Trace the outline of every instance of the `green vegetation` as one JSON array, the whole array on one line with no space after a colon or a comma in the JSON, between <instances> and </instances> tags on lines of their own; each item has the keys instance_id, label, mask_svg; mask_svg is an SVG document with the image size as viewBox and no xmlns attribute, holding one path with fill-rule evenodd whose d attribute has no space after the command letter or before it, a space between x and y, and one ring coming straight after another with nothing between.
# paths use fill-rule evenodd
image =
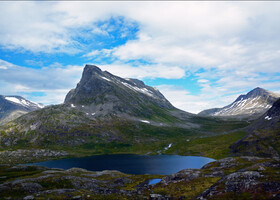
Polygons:
<instances>
[{"instance_id":1,"label":"green vegetation","mask_svg":"<svg viewBox=\"0 0 280 200\"><path fill-rule=\"evenodd\" d=\"M169 195L177 199L182 198L191 199L193 198L204 191L220 179L219 177L200 177L190 181L184 181L184 183L180 182L176 182L168 184L169 185L157 184L153 190L154 192L158 194L165 195Z\"/></svg>"},{"instance_id":2,"label":"green vegetation","mask_svg":"<svg viewBox=\"0 0 280 200\"><path fill-rule=\"evenodd\" d=\"M262 129L260 129L253 131L241 141L236 145L234 146L234 150L235 150L237 154L250 155L254 154L254 155L262 157L277 157L277 154L280 155L280 137L279 133L280 129L280 122L277 122L273 127L269 127Z\"/></svg>"},{"instance_id":3,"label":"green vegetation","mask_svg":"<svg viewBox=\"0 0 280 200\"><path fill-rule=\"evenodd\" d=\"M52 169L36 166L16 166L0 165L1 193L1 198L6 199L22 199L30 194L37 199L102 199L148 199L154 195L164 199L193 199L203 194L205 199L235 199L239 200L260 199L273 199L279 192L280 175L279 172L279 161L268 159L252 157L237 157L219 160L208 164L201 169L187 169L171 175L134 175L126 174L116 171L111 171L93 172L82 169L74 168L68 170L56 169ZM153 185L148 185L149 180L161 177L162 181ZM210 189L210 193L202 193Z\"/></svg>"},{"instance_id":4,"label":"green vegetation","mask_svg":"<svg viewBox=\"0 0 280 200\"><path fill-rule=\"evenodd\" d=\"M10 146L2 146L0 150L35 149L48 149L60 151L67 151L72 156L84 156L106 154L119 154L123 153L138 154L166 154L193 155L210 157L216 159L229 156L229 146L233 143L245 136L245 132L239 131L232 132L231 129L239 129L246 126L247 122L228 120L223 121L213 118L206 118L196 117L192 118L193 123L197 123L202 124L201 127L193 127L187 128L172 126L154 126L146 123L116 119L104 120L93 120L87 119L91 123L78 122L84 117L81 113L71 114L65 112L63 114L55 109L67 109L67 108L55 106L50 109L50 115L44 116L45 120L45 124L41 127L40 132L37 130L29 131L27 134L23 133L19 133L9 136L4 132L0 134L4 137L8 137L14 144ZM65 115L69 115L69 119L73 118L79 120L74 123L69 123L66 127L60 123L56 123L51 120L65 119ZM38 157L32 161L40 161L52 158L49 157L42 158ZM172 147L167 150L164 149L172 142ZM12 122L9 126L15 126ZM81 115L78 118L77 114Z\"/></svg>"},{"instance_id":5,"label":"green vegetation","mask_svg":"<svg viewBox=\"0 0 280 200\"><path fill-rule=\"evenodd\" d=\"M42 170L38 170L37 168L32 166L28 166L25 170L22 171L18 169L14 169L10 168L7 166L1 166L0 164L0 184L5 182L6 181L14 180L19 177L28 177L32 175L38 174L43 171Z\"/></svg>"},{"instance_id":6,"label":"green vegetation","mask_svg":"<svg viewBox=\"0 0 280 200\"><path fill-rule=\"evenodd\" d=\"M230 152L229 146L246 135L246 132L242 131L238 131L225 134L209 136L201 134L198 137L196 131L181 128L167 127L157 127L142 123L136 124L138 125L132 124L120 125L118 128L124 141L120 142L113 141L108 143L103 141L95 142L97 139L92 136L92 142L89 141L85 144L77 145L69 147L65 146L63 147L59 146L51 148L64 150L80 156L85 155L110 154L130 153L135 154L157 154L159 151L164 154L190 155L205 156L217 159L229 156ZM164 148L168 146L172 142L172 147L166 151ZM139 142L135 142L135 140L139 140Z\"/></svg>"},{"instance_id":7,"label":"green vegetation","mask_svg":"<svg viewBox=\"0 0 280 200\"><path fill-rule=\"evenodd\" d=\"M229 146L246 135L246 132L240 131L236 131L238 132L234 132L226 134L209 137L187 138L185 138L179 141L172 146L166 153L170 153L182 155L195 155L208 157L216 159L220 159L225 157L230 156L230 152Z\"/></svg>"}]
</instances>

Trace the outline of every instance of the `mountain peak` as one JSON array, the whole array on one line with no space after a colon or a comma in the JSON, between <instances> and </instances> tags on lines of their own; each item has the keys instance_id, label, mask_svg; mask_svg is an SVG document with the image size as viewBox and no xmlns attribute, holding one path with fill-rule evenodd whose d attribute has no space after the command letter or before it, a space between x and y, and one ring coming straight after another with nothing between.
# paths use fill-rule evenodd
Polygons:
<instances>
[{"instance_id":1,"label":"mountain peak","mask_svg":"<svg viewBox=\"0 0 280 200\"><path fill-rule=\"evenodd\" d=\"M268 92L268 91L262 88L258 87L255 88L248 93L253 92Z\"/></svg>"},{"instance_id":2,"label":"mountain peak","mask_svg":"<svg viewBox=\"0 0 280 200\"><path fill-rule=\"evenodd\" d=\"M251 117L255 118L261 115L267 111L277 99L279 95L259 87L257 87L250 91L246 94L240 95L234 102L229 105L222 108L211 109L203 111L199 114L205 115L216 116L227 116L234 117L232 116L247 117Z\"/></svg>"},{"instance_id":3,"label":"mountain peak","mask_svg":"<svg viewBox=\"0 0 280 200\"><path fill-rule=\"evenodd\" d=\"M256 88L252 90L246 94L248 97L256 96L260 96L265 94L269 94L272 93L262 88L258 87L256 87Z\"/></svg>"},{"instance_id":4,"label":"mountain peak","mask_svg":"<svg viewBox=\"0 0 280 200\"><path fill-rule=\"evenodd\" d=\"M138 113L143 112L143 107L151 107L155 105L159 106L161 108L169 109L174 108L166 98L157 90L152 87L145 85L142 81L135 79L124 79L102 70L94 65L86 65L83 72L82 77L76 88L70 91L67 95L65 99L65 104L72 104L76 106L80 105L85 107L89 107L92 113L101 113L101 115L108 113Z\"/></svg>"},{"instance_id":5,"label":"mountain peak","mask_svg":"<svg viewBox=\"0 0 280 200\"><path fill-rule=\"evenodd\" d=\"M102 74L103 73L101 69L95 65L86 64L83 71L83 76L87 74L88 75L98 74Z\"/></svg>"},{"instance_id":6,"label":"mountain peak","mask_svg":"<svg viewBox=\"0 0 280 200\"><path fill-rule=\"evenodd\" d=\"M95 71L102 71L100 68L95 65L90 64L86 64L84 68L84 71L90 71L88 70Z\"/></svg>"}]
</instances>

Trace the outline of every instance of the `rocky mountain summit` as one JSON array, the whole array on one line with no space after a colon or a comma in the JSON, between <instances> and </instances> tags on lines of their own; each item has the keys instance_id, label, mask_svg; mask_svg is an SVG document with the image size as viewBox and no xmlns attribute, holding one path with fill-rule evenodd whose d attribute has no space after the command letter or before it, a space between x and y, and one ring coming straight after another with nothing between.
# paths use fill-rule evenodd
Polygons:
<instances>
[{"instance_id":1,"label":"rocky mountain summit","mask_svg":"<svg viewBox=\"0 0 280 200\"><path fill-rule=\"evenodd\" d=\"M135 79L124 79L117 76L113 75L106 71L103 71L96 66L92 65L86 65L84 69L82 77L76 88L71 90L66 96L64 104L79 108L82 111L86 111L89 115L100 116L104 116L108 115L112 116L117 115L123 115L139 117L148 117L157 114L157 109L175 109L167 99L155 88L145 85L142 81Z\"/></svg>"},{"instance_id":2,"label":"rocky mountain summit","mask_svg":"<svg viewBox=\"0 0 280 200\"><path fill-rule=\"evenodd\" d=\"M255 119L259 117L267 111L280 96L280 95L274 93L258 87L245 94L246 95L241 95L232 103L222 108L216 108L205 110L199 113L199 115L206 116L230 117L247 118Z\"/></svg>"},{"instance_id":3,"label":"rocky mountain summit","mask_svg":"<svg viewBox=\"0 0 280 200\"><path fill-rule=\"evenodd\" d=\"M33 102L24 98L20 96L6 96L0 95L0 125L17 118L18 117L24 114L35 110L40 109L44 107L44 105Z\"/></svg>"}]
</instances>

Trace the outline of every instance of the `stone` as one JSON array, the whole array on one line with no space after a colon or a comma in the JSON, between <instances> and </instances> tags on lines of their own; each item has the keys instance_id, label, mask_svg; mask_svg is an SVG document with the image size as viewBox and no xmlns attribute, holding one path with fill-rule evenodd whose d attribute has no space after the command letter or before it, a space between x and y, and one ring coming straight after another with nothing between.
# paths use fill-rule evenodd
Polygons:
<instances>
[{"instance_id":1,"label":"stone","mask_svg":"<svg viewBox=\"0 0 280 200\"><path fill-rule=\"evenodd\" d=\"M31 200L35 199L34 196L30 195L25 197L24 196L23 200Z\"/></svg>"}]
</instances>

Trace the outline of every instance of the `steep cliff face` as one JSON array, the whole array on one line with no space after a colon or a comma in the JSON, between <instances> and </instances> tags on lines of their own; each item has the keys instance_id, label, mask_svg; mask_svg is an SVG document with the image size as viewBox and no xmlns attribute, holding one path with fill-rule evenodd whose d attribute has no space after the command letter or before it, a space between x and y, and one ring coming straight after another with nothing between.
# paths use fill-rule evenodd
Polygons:
<instances>
[{"instance_id":1,"label":"steep cliff face","mask_svg":"<svg viewBox=\"0 0 280 200\"><path fill-rule=\"evenodd\" d=\"M113 75L106 71L102 71L97 67L93 65L86 65L81 79L76 88L70 91L65 98L65 104L84 108L81 110L86 110L90 113L95 113L96 116L103 116L107 114L125 114L133 116L146 117L156 114L154 107L161 109L176 109L171 104L158 90L146 85L141 81L136 79L124 79Z\"/></svg>"}]
</instances>

